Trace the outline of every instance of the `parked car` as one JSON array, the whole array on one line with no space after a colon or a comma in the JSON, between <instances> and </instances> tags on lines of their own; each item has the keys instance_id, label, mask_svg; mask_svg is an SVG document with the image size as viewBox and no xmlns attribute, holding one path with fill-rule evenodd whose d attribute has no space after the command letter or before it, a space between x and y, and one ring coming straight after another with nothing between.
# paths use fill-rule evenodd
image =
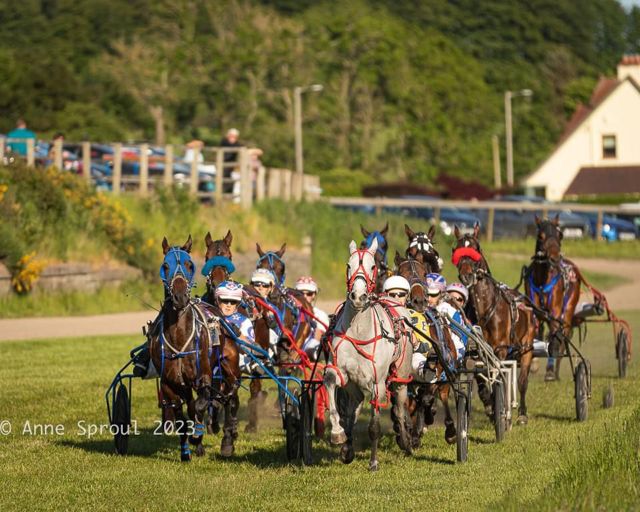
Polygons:
<instances>
[{"instance_id":1,"label":"parked car","mask_svg":"<svg viewBox=\"0 0 640 512\"><path fill-rule=\"evenodd\" d=\"M638 235L638 227L632 222L612 216L614 215L603 214L602 223L602 227L600 235L607 241L627 240L635 240ZM594 238L597 231L597 220L598 214L595 212L590 212L585 214L589 220Z\"/></svg>"}]
</instances>

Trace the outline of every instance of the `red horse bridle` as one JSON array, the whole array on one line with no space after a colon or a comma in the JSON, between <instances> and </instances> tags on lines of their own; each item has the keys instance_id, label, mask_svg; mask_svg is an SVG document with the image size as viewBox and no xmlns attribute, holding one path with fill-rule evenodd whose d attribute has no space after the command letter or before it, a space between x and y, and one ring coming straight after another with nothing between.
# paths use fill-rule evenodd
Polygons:
<instances>
[{"instance_id":1,"label":"red horse bridle","mask_svg":"<svg viewBox=\"0 0 640 512\"><path fill-rule=\"evenodd\" d=\"M464 257L468 257L474 261L474 262L478 262L482 259L482 255L475 249L471 247L461 247L454 250L452 256L452 260L453 265L457 266L460 259Z\"/></svg>"},{"instance_id":2,"label":"red horse bridle","mask_svg":"<svg viewBox=\"0 0 640 512\"><path fill-rule=\"evenodd\" d=\"M365 281L368 293L371 293L375 290L378 270L375 264L373 268L373 277L370 276L364 266L364 256L367 254L373 258L373 256L368 249L357 249L352 255L357 254L359 259L358 266L355 272L349 278L349 264L347 267L346 283L347 287L347 292L351 292L356 279L359 277L363 278Z\"/></svg>"}]
</instances>

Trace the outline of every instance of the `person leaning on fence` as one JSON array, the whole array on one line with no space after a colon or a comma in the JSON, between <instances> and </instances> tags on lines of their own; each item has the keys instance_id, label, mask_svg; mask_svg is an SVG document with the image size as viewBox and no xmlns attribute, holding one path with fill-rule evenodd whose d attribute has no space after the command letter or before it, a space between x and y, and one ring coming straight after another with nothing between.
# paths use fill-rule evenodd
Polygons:
<instances>
[{"instance_id":1,"label":"person leaning on fence","mask_svg":"<svg viewBox=\"0 0 640 512\"><path fill-rule=\"evenodd\" d=\"M202 153L202 150L204 146L204 142L199 140L192 140L185 145L186 148L183 160L186 163L192 163L196 157L197 153L197 163L204 163L204 157Z\"/></svg>"},{"instance_id":2,"label":"person leaning on fence","mask_svg":"<svg viewBox=\"0 0 640 512\"><path fill-rule=\"evenodd\" d=\"M27 128L26 122L22 119L18 119L16 123L16 128L7 134L7 144L9 149L14 153L21 156L27 156L27 139L33 139L35 145L36 138L36 134Z\"/></svg>"},{"instance_id":3,"label":"person leaning on fence","mask_svg":"<svg viewBox=\"0 0 640 512\"><path fill-rule=\"evenodd\" d=\"M236 166L230 164L235 164L238 160L238 151L224 151L224 150L232 148L239 148L243 146L239 139L240 132L235 128L231 128L221 140L220 145L223 150L224 152L224 158L223 177L227 180L231 178ZM230 193L234 192L234 182L226 181L223 186L223 191L226 193Z\"/></svg>"}]
</instances>

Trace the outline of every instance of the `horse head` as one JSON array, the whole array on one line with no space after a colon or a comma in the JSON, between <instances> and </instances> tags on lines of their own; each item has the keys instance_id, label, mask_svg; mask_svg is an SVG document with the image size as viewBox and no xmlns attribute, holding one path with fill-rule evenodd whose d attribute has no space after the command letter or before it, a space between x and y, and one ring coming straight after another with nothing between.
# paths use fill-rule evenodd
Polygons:
<instances>
[{"instance_id":1,"label":"horse head","mask_svg":"<svg viewBox=\"0 0 640 512\"><path fill-rule=\"evenodd\" d=\"M256 247L259 258L256 265L256 269L261 268L266 268L272 272L276 281L276 288L284 286L286 274L286 268L284 260L282 258L286 250L286 243L284 243L278 251L272 251L264 252L258 243L256 243Z\"/></svg>"},{"instance_id":2,"label":"horse head","mask_svg":"<svg viewBox=\"0 0 640 512\"><path fill-rule=\"evenodd\" d=\"M205 264L202 270L202 274L207 278L207 286L213 288L217 287L220 283L229 279L230 275L235 271L235 267L232 262L232 254L230 248L233 237L231 231L228 231L224 238L214 241L209 232L205 237L206 250L205 259Z\"/></svg>"},{"instance_id":3,"label":"horse head","mask_svg":"<svg viewBox=\"0 0 640 512\"><path fill-rule=\"evenodd\" d=\"M374 239L370 247L366 249L358 249L356 243L352 240L349 246L350 256L347 266L346 278L348 299L356 309L361 309L365 307L376 288L377 268L375 260L375 256L377 249L377 239Z\"/></svg>"},{"instance_id":4,"label":"horse head","mask_svg":"<svg viewBox=\"0 0 640 512\"><path fill-rule=\"evenodd\" d=\"M563 233L559 226L559 213L552 219L540 219L536 214L535 219L537 228L536 251L535 257L539 259L549 259L555 261L559 261L561 254L561 242L563 237Z\"/></svg>"},{"instance_id":5,"label":"horse head","mask_svg":"<svg viewBox=\"0 0 640 512\"><path fill-rule=\"evenodd\" d=\"M193 283L195 272L195 266L189 254L192 246L192 239L190 234L187 241L182 247L176 246L170 246L165 236L162 243L164 258L163 262L160 268L160 276L163 282L165 288L166 294L171 300L174 310L181 310L186 308L190 301L190 293Z\"/></svg>"},{"instance_id":6,"label":"horse head","mask_svg":"<svg viewBox=\"0 0 640 512\"><path fill-rule=\"evenodd\" d=\"M478 237L480 229L480 225L475 224L473 234L462 234L457 226L455 226L454 233L457 240L456 245L452 252L452 262L458 269L459 277L461 282L468 287L475 285L478 280L482 278L483 273L490 273L488 265L482 253Z\"/></svg>"},{"instance_id":7,"label":"horse head","mask_svg":"<svg viewBox=\"0 0 640 512\"><path fill-rule=\"evenodd\" d=\"M405 223L405 231L409 244L405 252L406 258L414 259L423 263L427 266L427 272L434 272L439 273L442 269L443 262L434 246L435 226L431 226L428 233L420 232L415 232Z\"/></svg>"},{"instance_id":8,"label":"horse head","mask_svg":"<svg viewBox=\"0 0 640 512\"><path fill-rule=\"evenodd\" d=\"M361 225L361 232L365 239L360 244L360 249L367 249L371 247L374 239L377 241L377 249L374 255L379 274L385 271L387 267L387 255L386 255L388 247L386 236L389 227L388 222L382 230L370 232Z\"/></svg>"},{"instance_id":9,"label":"horse head","mask_svg":"<svg viewBox=\"0 0 640 512\"><path fill-rule=\"evenodd\" d=\"M406 278L410 285L410 292L407 304L417 311L423 312L428 305L428 301L426 291L424 285L428 272L425 265L421 262L417 260L409 258L403 260L398 252L396 251L394 262L396 266L396 274Z\"/></svg>"}]
</instances>

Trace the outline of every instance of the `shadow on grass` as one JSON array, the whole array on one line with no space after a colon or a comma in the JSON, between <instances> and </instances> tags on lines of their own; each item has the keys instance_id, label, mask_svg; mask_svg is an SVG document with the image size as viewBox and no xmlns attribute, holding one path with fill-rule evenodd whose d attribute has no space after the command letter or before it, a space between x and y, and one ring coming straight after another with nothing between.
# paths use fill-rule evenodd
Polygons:
<instances>
[{"instance_id":1,"label":"shadow on grass","mask_svg":"<svg viewBox=\"0 0 640 512\"><path fill-rule=\"evenodd\" d=\"M497 442L495 438L490 438L492 439L473 436L469 435L468 438L470 443L482 445L487 445L496 444Z\"/></svg>"},{"instance_id":2,"label":"shadow on grass","mask_svg":"<svg viewBox=\"0 0 640 512\"><path fill-rule=\"evenodd\" d=\"M576 421L574 416L563 416L555 415L544 413L533 414L533 418L550 420L563 423L573 423Z\"/></svg>"},{"instance_id":3,"label":"shadow on grass","mask_svg":"<svg viewBox=\"0 0 640 512\"><path fill-rule=\"evenodd\" d=\"M300 460L291 461L287 461L286 448L284 445L275 449L261 448L255 448L248 453L236 454L230 457L226 458L220 455L219 447L215 447L213 451L208 450L207 454L210 455L211 460L218 462L244 464L249 464L257 468L263 469L272 468L281 468L289 466L301 466ZM320 465L324 463L330 463L338 457L338 451L333 449L324 443L314 443L312 450L312 455L313 465Z\"/></svg>"},{"instance_id":4,"label":"shadow on grass","mask_svg":"<svg viewBox=\"0 0 640 512\"><path fill-rule=\"evenodd\" d=\"M414 458L419 461L423 461L440 464L445 465L455 465L456 461L452 458L445 458L429 455L414 455Z\"/></svg>"}]
</instances>

